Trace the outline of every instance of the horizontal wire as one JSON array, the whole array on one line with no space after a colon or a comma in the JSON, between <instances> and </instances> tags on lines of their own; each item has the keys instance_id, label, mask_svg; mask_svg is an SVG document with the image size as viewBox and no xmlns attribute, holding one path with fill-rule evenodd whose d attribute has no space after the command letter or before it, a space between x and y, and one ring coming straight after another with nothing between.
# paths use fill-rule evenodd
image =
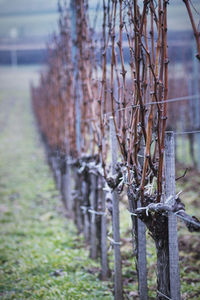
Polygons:
<instances>
[{"instance_id":1,"label":"horizontal wire","mask_svg":"<svg viewBox=\"0 0 200 300\"><path fill-rule=\"evenodd\" d=\"M173 98L167 100L154 102L145 103L144 106L153 105L169 103L183 101L190 101L196 99L200 97L200 94L195 94L197 95L185 96L181 97ZM117 109L114 111L115 113L121 111L128 109L135 108L140 108L140 105L131 105L124 108ZM85 122L94 121L94 118L90 118L88 119L84 119L80 122ZM112 111L103 114L104 117L111 115L112 115Z\"/></svg>"},{"instance_id":2,"label":"horizontal wire","mask_svg":"<svg viewBox=\"0 0 200 300\"><path fill-rule=\"evenodd\" d=\"M187 222L196 226L200 228L200 223L199 223L194 220L192 220L186 217L184 217L178 214L181 212L180 210L176 212L170 211L172 210L168 211L166 207L166 212L169 213L173 214L179 218ZM134 216L138 217L138 214L131 212L128 210L129 214ZM140 207L141 210L146 210L146 211L148 210L148 206L146 207Z\"/></svg>"},{"instance_id":3,"label":"horizontal wire","mask_svg":"<svg viewBox=\"0 0 200 300\"><path fill-rule=\"evenodd\" d=\"M188 100L193 100L199 97L200 97L200 94L195 94L197 95L186 96L174 98L161 101L160 101L145 103L144 106L153 105L168 103L181 101ZM126 107L129 108L134 107L132 106L128 106L130 107ZM138 106L137 104L136 107ZM126 109L125 107L124 109ZM121 110L123 110L122 108Z\"/></svg>"},{"instance_id":4,"label":"horizontal wire","mask_svg":"<svg viewBox=\"0 0 200 300\"><path fill-rule=\"evenodd\" d=\"M193 131L188 131L178 132L174 132L175 135L179 135L190 134L200 133L200 130L195 130Z\"/></svg>"},{"instance_id":5,"label":"horizontal wire","mask_svg":"<svg viewBox=\"0 0 200 300\"><path fill-rule=\"evenodd\" d=\"M178 218L179 218L187 222L196 226L200 228L200 224L198 222L191 220L189 220L189 219L178 214L180 212L178 211L172 214L176 215Z\"/></svg>"},{"instance_id":6,"label":"horizontal wire","mask_svg":"<svg viewBox=\"0 0 200 300\"><path fill-rule=\"evenodd\" d=\"M157 291L157 292L159 295L164 297L169 300L174 300L170 298L158 290Z\"/></svg>"}]
</instances>

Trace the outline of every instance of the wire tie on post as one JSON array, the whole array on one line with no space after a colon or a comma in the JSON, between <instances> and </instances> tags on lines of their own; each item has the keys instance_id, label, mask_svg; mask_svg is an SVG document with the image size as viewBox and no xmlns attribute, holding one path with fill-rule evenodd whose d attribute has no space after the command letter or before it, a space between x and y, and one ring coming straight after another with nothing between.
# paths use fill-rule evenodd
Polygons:
<instances>
[{"instance_id":1,"label":"wire tie on post","mask_svg":"<svg viewBox=\"0 0 200 300\"><path fill-rule=\"evenodd\" d=\"M181 209L175 212L172 213L175 214L178 218L178 213L182 212L186 212L185 211L184 209ZM182 216L181 215L181 217L182 217Z\"/></svg>"},{"instance_id":2,"label":"wire tie on post","mask_svg":"<svg viewBox=\"0 0 200 300\"><path fill-rule=\"evenodd\" d=\"M113 240L113 239L108 236L107 235L108 240L112 243L111 244L120 246L122 243L121 242L117 242Z\"/></svg>"},{"instance_id":3,"label":"wire tie on post","mask_svg":"<svg viewBox=\"0 0 200 300\"><path fill-rule=\"evenodd\" d=\"M96 210L89 209L88 212L92 214L101 215L101 216L106 215L106 212L98 211L94 211Z\"/></svg>"},{"instance_id":4,"label":"wire tie on post","mask_svg":"<svg viewBox=\"0 0 200 300\"><path fill-rule=\"evenodd\" d=\"M157 293L162 296L169 300L174 300L170 298L158 290L157 289Z\"/></svg>"},{"instance_id":5,"label":"wire tie on post","mask_svg":"<svg viewBox=\"0 0 200 300\"><path fill-rule=\"evenodd\" d=\"M136 216L137 218L138 215L136 213L130 212L128 209L129 214L132 216Z\"/></svg>"},{"instance_id":6,"label":"wire tie on post","mask_svg":"<svg viewBox=\"0 0 200 300\"><path fill-rule=\"evenodd\" d=\"M80 206L81 210L82 208L83 214L86 214L87 210L88 212L89 207L85 206Z\"/></svg>"}]
</instances>

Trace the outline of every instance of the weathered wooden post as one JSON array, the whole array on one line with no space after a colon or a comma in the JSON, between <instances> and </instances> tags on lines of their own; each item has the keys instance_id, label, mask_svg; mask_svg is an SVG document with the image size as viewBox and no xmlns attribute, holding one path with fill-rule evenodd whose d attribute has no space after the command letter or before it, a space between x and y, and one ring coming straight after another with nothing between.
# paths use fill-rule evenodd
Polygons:
<instances>
[{"instance_id":1,"label":"weathered wooden post","mask_svg":"<svg viewBox=\"0 0 200 300\"><path fill-rule=\"evenodd\" d=\"M62 178L62 188L63 200L68 213L73 219L74 215L73 207L72 190L72 172L71 168L70 159L67 155L65 158L65 159L64 163L63 161L64 167Z\"/></svg>"},{"instance_id":2,"label":"weathered wooden post","mask_svg":"<svg viewBox=\"0 0 200 300\"><path fill-rule=\"evenodd\" d=\"M146 227L144 223L133 213L134 210L140 207L141 207L140 201L139 200L136 207L136 202L134 196L133 198L133 193L132 189L135 189L132 187L128 187L128 196L130 213L133 225L133 246L134 254L136 254L137 260L137 264L138 284L138 288L140 300L147 300L148 298L147 274L147 270L146 249Z\"/></svg>"},{"instance_id":3,"label":"weathered wooden post","mask_svg":"<svg viewBox=\"0 0 200 300\"><path fill-rule=\"evenodd\" d=\"M138 273L138 280L139 294L140 300L146 300L148 299L148 295L147 276L147 269L146 250L146 227L144 223L138 218L137 219L137 238L138 242L137 249L137 259L138 267L137 265ZM141 207L141 204L139 200L138 207L138 208Z\"/></svg>"},{"instance_id":4,"label":"weathered wooden post","mask_svg":"<svg viewBox=\"0 0 200 300\"><path fill-rule=\"evenodd\" d=\"M53 151L52 156L51 154L51 159L52 169L54 174L55 182L56 180L56 185L58 190L61 191L61 176L60 163L60 159L58 151Z\"/></svg>"},{"instance_id":5,"label":"weathered wooden post","mask_svg":"<svg viewBox=\"0 0 200 300\"><path fill-rule=\"evenodd\" d=\"M63 156L61 162L61 191L62 199L64 206L66 209L67 211L68 207L67 199L66 182L67 181L66 174L66 158L67 157Z\"/></svg>"},{"instance_id":6,"label":"weathered wooden post","mask_svg":"<svg viewBox=\"0 0 200 300\"><path fill-rule=\"evenodd\" d=\"M79 76L78 62L77 53L78 53L77 48L77 8L76 1L71 0L70 2L71 10L70 8L71 18L71 35L73 43L72 44L72 52L73 74L75 84L74 87L75 108L75 112L76 136L76 149L78 158L80 158L81 150L81 111L80 107L81 97L81 90ZM81 178L79 173L78 175L78 168L74 167L73 171L74 175L75 185L75 195L74 199L75 213L76 222L79 233L80 232L82 231L82 220L81 207L82 203L81 198Z\"/></svg>"},{"instance_id":7,"label":"weathered wooden post","mask_svg":"<svg viewBox=\"0 0 200 300\"><path fill-rule=\"evenodd\" d=\"M71 25L72 23L71 30L71 34L73 42L72 47L72 60L74 68L74 80L75 84L74 89L75 102L76 122L76 145L78 154L80 154L81 148L81 114L80 105L81 95L81 91L78 68L77 51L77 47L76 43L77 39L77 10L76 1L71 0Z\"/></svg>"},{"instance_id":8,"label":"weathered wooden post","mask_svg":"<svg viewBox=\"0 0 200 300\"><path fill-rule=\"evenodd\" d=\"M90 175L91 181L91 188L90 201L90 205L91 209L89 211L91 215L90 221L91 219L90 226L90 256L92 259L96 259L98 255L97 248L97 227L96 220L97 202L97 177L95 174L91 173Z\"/></svg>"},{"instance_id":9,"label":"weathered wooden post","mask_svg":"<svg viewBox=\"0 0 200 300\"><path fill-rule=\"evenodd\" d=\"M147 269L146 248L146 226L138 217L136 221L137 223L137 233L136 231L137 237L137 262L138 282L139 294L140 300L146 300L148 299L148 295L147 274ZM139 160L142 166L143 163L144 151L144 145L142 145L142 150L141 148L140 153L141 157L139 157ZM137 208L141 207L141 203L140 198L137 202Z\"/></svg>"},{"instance_id":10,"label":"weathered wooden post","mask_svg":"<svg viewBox=\"0 0 200 300\"><path fill-rule=\"evenodd\" d=\"M74 200L75 219L75 224L76 222L77 228L79 233L82 232L83 228L82 219L82 215L81 211L82 201L81 186L82 182L81 181L81 177L79 173L78 172L78 168L76 167L74 167L74 171L75 187L73 200Z\"/></svg>"},{"instance_id":11,"label":"weathered wooden post","mask_svg":"<svg viewBox=\"0 0 200 300\"><path fill-rule=\"evenodd\" d=\"M192 86L193 76L189 76L188 81L188 86L189 110L189 128L193 130L195 130L194 118L194 114L195 108L194 101L189 97L192 96ZM194 148L195 138L194 134L188 134L190 154L192 162L192 166L195 167L195 153ZM176 139L176 136L175 137Z\"/></svg>"},{"instance_id":12,"label":"weathered wooden post","mask_svg":"<svg viewBox=\"0 0 200 300\"><path fill-rule=\"evenodd\" d=\"M114 261L114 294L115 300L119 300L123 299L122 275L122 265L121 261L120 242L120 237L119 216L119 196L117 192L118 191L113 191L112 196L112 217L113 229L113 233ZM116 175L117 153L118 145L117 141L115 128L114 124L113 117L109 117L110 131L111 150L112 168L112 175Z\"/></svg>"},{"instance_id":13,"label":"weathered wooden post","mask_svg":"<svg viewBox=\"0 0 200 300\"><path fill-rule=\"evenodd\" d=\"M181 140L181 162L184 163L185 163L185 159L187 155L186 146L186 136L183 134L182 134L180 138ZM185 126L186 122L185 117L185 107L184 105L180 105L180 129L183 133L186 130Z\"/></svg>"},{"instance_id":14,"label":"weathered wooden post","mask_svg":"<svg viewBox=\"0 0 200 300\"><path fill-rule=\"evenodd\" d=\"M66 187L67 201L67 205L69 212L70 213L72 217L74 217L73 208L72 190L72 186L73 184L72 180L73 176L72 171L71 161L70 157L67 157L66 168Z\"/></svg>"},{"instance_id":15,"label":"weathered wooden post","mask_svg":"<svg viewBox=\"0 0 200 300\"><path fill-rule=\"evenodd\" d=\"M193 42L193 79L194 77L193 83L193 87L194 95L196 95L195 104L195 114L194 118L195 130L200 130L200 99L199 92L200 94L199 81L199 62L196 57L196 52L197 52L195 40ZM197 166L199 172L200 170L200 134L198 133L196 134L197 150Z\"/></svg>"},{"instance_id":16,"label":"weathered wooden post","mask_svg":"<svg viewBox=\"0 0 200 300\"><path fill-rule=\"evenodd\" d=\"M101 279L104 280L108 279L109 275L108 257L107 252L108 251L107 246L107 225L106 206L106 200L105 193L103 189L103 178L98 178L100 179L100 183L99 196L101 203L101 209L102 213L101 218Z\"/></svg>"},{"instance_id":17,"label":"weathered wooden post","mask_svg":"<svg viewBox=\"0 0 200 300\"><path fill-rule=\"evenodd\" d=\"M138 217L133 215L135 214L132 212L136 209L141 207L141 202L139 198L139 200L134 198L134 194L136 194L136 191L134 191L134 186L129 186L128 189L128 193L129 207L131 215L133 226L133 234L135 237L135 243L137 262L138 285L138 288L140 300L147 300L148 298L147 272L146 246L146 226ZM144 152L144 147L141 148L139 160L142 166L143 162ZM134 244L134 239L133 242Z\"/></svg>"},{"instance_id":18,"label":"weathered wooden post","mask_svg":"<svg viewBox=\"0 0 200 300\"><path fill-rule=\"evenodd\" d=\"M88 212L89 206L90 188L90 177L88 173L88 171L84 171L87 172L83 174L82 188L83 202L83 206L81 207L83 216L83 230L85 241L88 244L90 240L90 220L89 222L90 217Z\"/></svg>"},{"instance_id":19,"label":"weathered wooden post","mask_svg":"<svg viewBox=\"0 0 200 300\"><path fill-rule=\"evenodd\" d=\"M179 263L179 254L178 245L177 222L177 218L174 214L170 213L168 215L168 228L169 250L169 263L170 285L170 293L171 299L176 300L181 300L180 291L180 286ZM175 181L175 164L174 141L174 136L173 132L166 132L165 145L165 174L166 182L165 180L166 199L170 199L167 205L173 206L175 203L176 190Z\"/></svg>"}]
</instances>

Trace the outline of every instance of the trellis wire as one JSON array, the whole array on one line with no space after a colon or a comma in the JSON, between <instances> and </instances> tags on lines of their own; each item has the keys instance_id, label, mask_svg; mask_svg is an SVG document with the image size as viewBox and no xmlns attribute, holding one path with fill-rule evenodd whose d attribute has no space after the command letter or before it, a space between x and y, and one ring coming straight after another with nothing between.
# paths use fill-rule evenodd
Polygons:
<instances>
[{"instance_id":1,"label":"trellis wire","mask_svg":"<svg viewBox=\"0 0 200 300\"><path fill-rule=\"evenodd\" d=\"M189 223L194 225L200 228L200 224L195 221L190 220L185 217L179 215L177 214L181 211L177 211L179 212L174 213L178 218L183 219L183 220L188 222Z\"/></svg>"},{"instance_id":2,"label":"trellis wire","mask_svg":"<svg viewBox=\"0 0 200 300\"><path fill-rule=\"evenodd\" d=\"M200 94L198 94L194 95L181 97L173 98L166 100L163 101L149 102L145 104L144 105L144 106L153 105L168 103L183 101L189 101L194 100L200 97ZM128 106L124 108L116 109L115 112L119 112L125 110L133 108L139 108L140 110L140 105L133 105L135 104ZM97 119L91 118L87 118L89 119L84 119L80 122L87 122L94 121ZM103 115L104 117L108 117L108 116L112 115L112 113L111 111L104 114ZM173 133L176 134L176 132ZM189 131L188 133L190 133ZM196 131L195 133L197 133Z\"/></svg>"},{"instance_id":3,"label":"trellis wire","mask_svg":"<svg viewBox=\"0 0 200 300\"><path fill-rule=\"evenodd\" d=\"M172 213L177 216L177 217L186 221L189 223L190 223L200 228L200 224L194 221L188 219L182 216L181 216L177 214L181 212L181 210L180 210L176 212L170 212ZM88 212L93 214L100 215L107 215L106 212L103 212L92 210L86 207L81 206L81 208L83 211L88 210ZM135 213L133 213L128 210L129 214L137 217L139 216ZM144 207L140 208L145 210L146 208Z\"/></svg>"},{"instance_id":4,"label":"trellis wire","mask_svg":"<svg viewBox=\"0 0 200 300\"><path fill-rule=\"evenodd\" d=\"M175 135L179 135L180 133L180 135L187 134L193 134L200 133L200 130L196 130L192 131L188 131L178 132L174 132Z\"/></svg>"},{"instance_id":5,"label":"trellis wire","mask_svg":"<svg viewBox=\"0 0 200 300\"><path fill-rule=\"evenodd\" d=\"M172 213L178 217L179 218L183 220L188 222L189 223L194 225L200 228L200 224L195 221L193 221L189 219L178 214L179 213L183 210L180 210L176 212L170 211L170 213ZM134 213L133 213L128 210L129 214L134 216L138 217L138 214ZM142 207L141 210L146 210L149 208L147 207Z\"/></svg>"},{"instance_id":6,"label":"trellis wire","mask_svg":"<svg viewBox=\"0 0 200 300\"><path fill-rule=\"evenodd\" d=\"M197 95L187 96L174 98L161 101L149 102L144 104L144 106L153 105L162 104L166 103L175 102L194 99L198 98L200 95L200 94L195 94ZM129 105L131 106L127 106L127 107L116 110L116 112L118 111L127 110L125 109L140 107L140 105Z\"/></svg>"},{"instance_id":7,"label":"trellis wire","mask_svg":"<svg viewBox=\"0 0 200 300\"><path fill-rule=\"evenodd\" d=\"M162 293L158 290L157 289L157 293L169 300L174 300L170 298L169 297Z\"/></svg>"}]
</instances>

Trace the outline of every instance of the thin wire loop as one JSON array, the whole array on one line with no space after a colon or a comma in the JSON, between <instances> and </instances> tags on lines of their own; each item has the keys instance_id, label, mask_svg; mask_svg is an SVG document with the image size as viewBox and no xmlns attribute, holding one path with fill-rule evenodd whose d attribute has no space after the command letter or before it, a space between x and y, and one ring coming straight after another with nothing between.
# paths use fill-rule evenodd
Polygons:
<instances>
[{"instance_id":1,"label":"thin wire loop","mask_svg":"<svg viewBox=\"0 0 200 300\"><path fill-rule=\"evenodd\" d=\"M174 300L170 298L158 290L157 289L157 293L162 296L169 300Z\"/></svg>"},{"instance_id":2,"label":"thin wire loop","mask_svg":"<svg viewBox=\"0 0 200 300\"><path fill-rule=\"evenodd\" d=\"M122 243L121 242L117 242L113 240L113 239L108 236L107 235L108 240L114 245L119 245L119 247Z\"/></svg>"},{"instance_id":3,"label":"thin wire loop","mask_svg":"<svg viewBox=\"0 0 200 300\"><path fill-rule=\"evenodd\" d=\"M103 216L101 215L106 215L106 212L98 211L94 211L96 210L89 209L88 212L92 214L100 215Z\"/></svg>"},{"instance_id":4,"label":"thin wire loop","mask_svg":"<svg viewBox=\"0 0 200 300\"><path fill-rule=\"evenodd\" d=\"M84 214L91 208L86 206L81 206L79 207L83 210L83 214Z\"/></svg>"}]
</instances>

